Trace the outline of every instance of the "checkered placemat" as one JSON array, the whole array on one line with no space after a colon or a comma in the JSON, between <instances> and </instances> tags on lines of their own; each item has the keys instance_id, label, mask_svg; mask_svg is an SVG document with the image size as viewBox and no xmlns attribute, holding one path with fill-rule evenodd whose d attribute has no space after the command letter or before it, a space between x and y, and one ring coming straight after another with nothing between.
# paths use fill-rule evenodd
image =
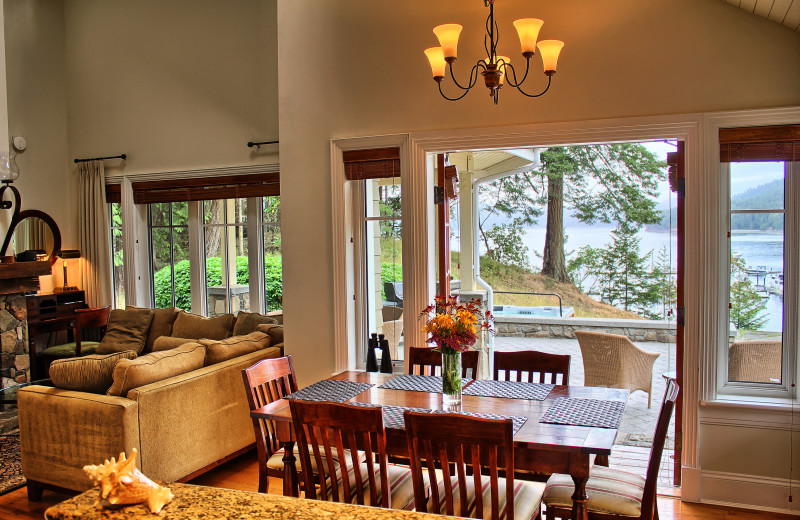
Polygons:
<instances>
[{"instance_id":1,"label":"checkered placemat","mask_svg":"<svg viewBox=\"0 0 800 520\"><path fill-rule=\"evenodd\" d=\"M486 380L476 380L462 391L464 395L468 395L489 397L521 399L542 401L547 397L555 385L551 384L542 384L523 382Z\"/></svg>"},{"instance_id":2,"label":"checkered placemat","mask_svg":"<svg viewBox=\"0 0 800 520\"><path fill-rule=\"evenodd\" d=\"M381 407L383 410L384 424L386 428L405 429L404 416L404 412L408 410L416 412L429 413L457 413L463 415L474 417L490 419L512 419L514 434L524 425L528 418L524 417L468 412L450 412L442 410L433 410L420 408L389 405L376 405L368 403L357 402L352 404L360 406L366 406Z\"/></svg>"},{"instance_id":3,"label":"checkered placemat","mask_svg":"<svg viewBox=\"0 0 800 520\"><path fill-rule=\"evenodd\" d=\"M618 428L625 408L625 402L616 401L574 398L559 398L554 400L554 404L543 415L539 422L543 423L606 428Z\"/></svg>"},{"instance_id":4,"label":"checkered placemat","mask_svg":"<svg viewBox=\"0 0 800 520\"><path fill-rule=\"evenodd\" d=\"M386 389L403 390L424 392L437 393L442 393L442 377L436 376L402 374L396 377L379 386L380 389ZM462 378L462 387L471 380L467 378Z\"/></svg>"},{"instance_id":5,"label":"checkered placemat","mask_svg":"<svg viewBox=\"0 0 800 520\"><path fill-rule=\"evenodd\" d=\"M286 396L285 399L294 399L306 401L329 401L342 403L371 388L373 384L348 381L332 380L322 380L298 391Z\"/></svg>"}]
</instances>

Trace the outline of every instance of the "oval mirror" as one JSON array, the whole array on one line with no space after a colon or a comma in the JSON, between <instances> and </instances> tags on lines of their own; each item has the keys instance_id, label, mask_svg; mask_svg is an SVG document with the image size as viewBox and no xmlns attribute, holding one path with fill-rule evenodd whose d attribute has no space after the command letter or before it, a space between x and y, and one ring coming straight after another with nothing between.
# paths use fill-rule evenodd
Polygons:
<instances>
[{"instance_id":1,"label":"oval mirror","mask_svg":"<svg viewBox=\"0 0 800 520\"><path fill-rule=\"evenodd\" d=\"M11 223L9 231L11 238L1 255L11 254L15 255L27 251L37 251L46 255L52 265L56 262L56 253L61 249L61 238L59 229L54 220L47 214L38 210L25 210L20 212L18 217Z\"/></svg>"}]
</instances>

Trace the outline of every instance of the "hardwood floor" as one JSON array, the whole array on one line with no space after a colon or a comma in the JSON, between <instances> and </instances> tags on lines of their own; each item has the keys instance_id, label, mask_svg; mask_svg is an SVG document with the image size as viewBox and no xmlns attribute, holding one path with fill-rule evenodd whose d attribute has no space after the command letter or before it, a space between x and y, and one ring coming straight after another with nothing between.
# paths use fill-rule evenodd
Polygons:
<instances>
[{"instance_id":1,"label":"hardwood floor","mask_svg":"<svg viewBox=\"0 0 800 520\"><path fill-rule=\"evenodd\" d=\"M658 502L659 516L661 520L796 520L799 516L782 515L770 513L763 513L732 508L685 503L672 498L659 498ZM193 480L194 484L257 492L258 473L255 452L250 452ZM45 509L67 497L45 491L43 501L36 503L28 502L26 488L16 491L0 497L0 520L42 520ZM269 489L270 493L281 494L282 484L279 479L271 479Z\"/></svg>"}]
</instances>

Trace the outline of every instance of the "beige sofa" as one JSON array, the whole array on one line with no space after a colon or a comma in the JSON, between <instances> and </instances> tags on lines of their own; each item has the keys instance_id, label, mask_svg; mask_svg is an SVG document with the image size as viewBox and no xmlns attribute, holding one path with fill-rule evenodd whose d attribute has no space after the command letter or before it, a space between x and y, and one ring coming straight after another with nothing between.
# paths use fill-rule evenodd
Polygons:
<instances>
[{"instance_id":1,"label":"beige sofa","mask_svg":"<svg viewBox=\"0 0 800 520\"><path fill-rule=\"evenodd\" d=\"M265 348L124 391L121 396L32 385L21 390L18 395L18 406L23 474L28 481L28 495L30 500L39 500L43 488L81 492L92 485L82 470L84 465L101 463L105 460L136 448L139 453L137 464L142 472L152 479L164 481L185 481L254 447L255 438L241 371L263 359L282 356L282 326L279 337L274 336L275 330L263 330L272 340ZM164 356L167 352L157 352L136 358L140 360ZM206 365L213 347L192 343L197 348L206 349ZM261 329L276 329L274 325Z\"/></svg>"}]
</instances>

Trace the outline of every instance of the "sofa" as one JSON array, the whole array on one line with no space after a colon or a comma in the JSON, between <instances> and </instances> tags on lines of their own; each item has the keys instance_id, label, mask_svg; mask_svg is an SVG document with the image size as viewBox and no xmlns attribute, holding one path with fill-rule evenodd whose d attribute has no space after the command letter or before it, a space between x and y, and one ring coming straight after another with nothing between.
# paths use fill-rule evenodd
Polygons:
<instances>
[{"instance_id":1,"label":"sofa","mask_svg":"<svg viewBox=\"0 0 800 520\"><path fill-rule=\"evenodd\" d=\"M224 338L189 338L177 346L146 353L142 344L139 356L133 349L54 362L50 373L54 387L32 385L21 390L18 399L22 468L28 483L28 499L37 500L44 488L81 493L92 486L82 469L85 464L97 464L134 448L138 450L137 466L149 478L162 481L186 481L254 447L255 438L241 374L242 370L264 359L283 355L282 325L275 323L250 323L257 329L248 333ZM114 316L108 324L112 340L124 346L119 334L114 335ZM129 317L136 313L128 312L126 326L142 329ZM158 344L159 337L152 337L151 349ZM82 363L82 373L73 370Z\"/></svg>"}]
</instances>

